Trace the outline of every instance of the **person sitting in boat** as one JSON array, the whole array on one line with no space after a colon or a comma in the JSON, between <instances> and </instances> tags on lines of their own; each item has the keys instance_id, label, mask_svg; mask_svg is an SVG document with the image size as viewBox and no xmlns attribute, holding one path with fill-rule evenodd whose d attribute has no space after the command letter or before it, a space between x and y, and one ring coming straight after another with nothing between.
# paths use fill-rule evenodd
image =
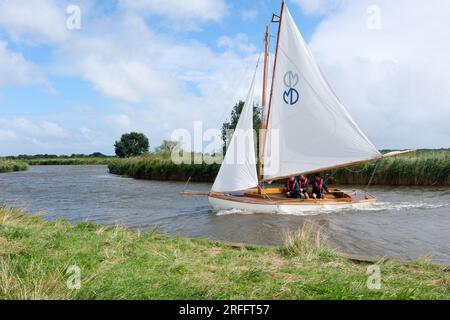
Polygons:
<instances>
[{"instance_id":1,"label":"person sitting in boat","mask_svg":"<svg viewBox=\"0 0 450 320\"><path fill-rule=\"evenodd\" d=\"M307 178L303 175L301 175L298 181L299 187L300 197L303 199L309 199L308 188L308 178Z\"/></svg>"},{"instance_id":2,"label":"person sitting in boat","mask_svg":"<svg viewBox=\"0 0 450 320\"><path fill-rule=\"evenodd\" d=\"M291 177L287 182L286 184L287 196L289 198L298 198L300 194L299 184L296 178L295 177Z\"/></svg>"},{"instance_id":3,"label":"person sitting in boat","mask_svg":"<svg viewBox=\"0 0 450 320\"><path fill-rule=\"evenodd\" d=\"M327 192L329 192L329 190L325 182L324 178L323 178L318 175L316 175L313 180L312 182L312 186L313 198L315 199L319 198L320 199L324 199L325 195L324 196L324 191Z\"/></svg>"}]
</instances>

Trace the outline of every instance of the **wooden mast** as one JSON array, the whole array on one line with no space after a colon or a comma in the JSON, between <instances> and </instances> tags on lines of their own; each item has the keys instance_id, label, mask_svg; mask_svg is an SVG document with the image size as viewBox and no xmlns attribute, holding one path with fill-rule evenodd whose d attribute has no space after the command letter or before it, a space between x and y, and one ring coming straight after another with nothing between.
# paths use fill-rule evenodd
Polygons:
<instances>
[{"instance_id":1,"label":"wooden mast","mask_svg":"<svg viewBox=\"0 0 450 320\"><path fill-rule=\"evenodd\" d=\"M285 4L285 0L282 0L281 11L279 19L279 27L278 31L277 40L274 63L272 81L271 88L269 105L267 117L266 122L266 129L267 127L269 122L271 107L272 107L273 93L274 86L275 80L275 75L277 63L279 47L279 43L281 30L282 19L284 11Z\"/></svg>"},{"instance_id":2,"label":"wooden mast","mask_svg":"<svg viewBox=\"0 0 450 320\"><path fill-rule=\"evenodd\" d=\"M263 183L262 178L263 180L263 160L265 140L265 135L266 125L264 119L264 113L267 103L267 93L266 95L267 85L268 64L269 56L269 25L266 25L265 42L264 64L263 73L263 77L262 100L262 105L261 124L259 136L260 136L259 145L260 146L259 151L259 163L258 182L259 180L258 187L258 191L260 195L262 193Z\"/></svg>"},{"instance_id":3,"label":"wooden mast","mask_svg":"<svg viewBox=\"0 0 450 320\"><path fill-rule=\"evenodd\" d=\"M271 107L272 103L275 74L277 62L278 53L282 19L285 4L284 0L282 0L281 11L278 22L279 24L276 47L274 64L273 71L272 81L270 93L270 99L265 124L262 116L260 136L259 169L258 179L259 181L258 190L259 194L261 194L264 187L263 184L263 160L265 149L265 145L267 133L267 129L269 121ZM269 25L266 26L265 47L264 67L263 88L262 105L264 110L266 106L266 98L267 76L268 65L269 51Z\"/></svg>"}]
</instances>

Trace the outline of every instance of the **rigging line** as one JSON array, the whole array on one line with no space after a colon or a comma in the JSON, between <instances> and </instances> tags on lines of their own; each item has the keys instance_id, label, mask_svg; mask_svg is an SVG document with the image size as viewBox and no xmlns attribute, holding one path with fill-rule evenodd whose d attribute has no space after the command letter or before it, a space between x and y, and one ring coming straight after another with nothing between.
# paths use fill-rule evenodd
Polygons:
<instances>
[{"instance_id":1,"label":"rigging line","mask_svg":"<svg viewBox=\"0 0 450 320\"><path fill-rule=\"evenodd\" d=\"M380 161L381 160L378 160L375 165L375 167L372 174L368 184L365 190L366 195L367 194L370 187L372 183L375 176L375 174L379 165Z\"/></svg>"},{"instance_id":2,"label":"rigging line","mask_svg":"<svg viewBox=\"0 0 450 320\"><path fill-rule=\"evenodd\" d=\"M369 164L367 164L360 170L353 170L349 168L342 168L342 170L344 170L353 174L359 174L367 170L369 166ZM327 181L331 179L335 180L335 177L339 170L340 169L336 169L334 170L333 170L329 173L326 174L326 179ZM376 171L376 168L375 169Z\"/></svg>"},{"instance_id":3,"label":"rigging line","mask_svg":"<svg viewBox=\"0 0 450 320\"><path fill-rule=\"evenodd\" d=\"M245 69L244 72L241 73L234 91L235 92L232 100L235 104L236 103L236 99L239 93L238 92L239 90L242 86L244 79L245 81L245 77L244 75L248 73L251 67L249 64ZM221 126L227 119L228 118L224 116L230 111L229 109L225 109L220 117L216 126L216 128L221 128ZM260 50L260 54L258 58L255 70L256 71L259 66L261 58L264 52Z\"/></svg>"},{"instance_id":4,"label":"rigging line","mask_svg":"<svg viewBox=\"0 0 450 320\"><path fill-rule=\"evenodd\" d=\"M264 54L261 52L258 58L255 68L255 70L252 77L253 81L257 80L256 79L257 70L258 70L262 55ZM252 112L253 114L255 104L253 100ZM222 135L220 135L219 138L223 143L222 136ZM223 154L223 156L224 158L226 154ZM217 126L218 128L220 124L218 124ZM227 147L226 145L227 149L228 149L228 144ZM230 140L231 141L226 141L228 142L232 141ZM249 69L248 67L247 70ZM237 96L237 93L236 94ZM254 93L253 94L254 96ZM240 115L239 116L240 118ZM231 140L231 137L230 138Z\"/></svg>"},{"instance_id":5,"label":"rigging line","mask_svg":"<svg viewBox=\"0 0 450 320\"><path fill-rule=\"evenodd\" d=\"M185 192L189 183L191 180L192 176L190 176L187 181L183 189L183 192Z\"/></svg>"},{"instance_id":6,"label":"rigging line","mask_svg":"<svg viewBox=\"0 0 450 320\"><path fill-rule=\"evenodd\" d=\"M244 79L244 75L247 74L250 69L250 66L246 66L248 67L241 73L237 84L234 91L235 93L232 99L233 102L235 103L238 93L237 93L242 86L243 81ZM229 109L225 108L221 115L216 126L217 127L218 127L225 121L227 120L226 115L229 111Z\"/></svg>"},{"instance_id":7,"label":"rigging line","mask_svg":"<svg viewBox=\"0 0 450 320\"><path fill-rule=\"evenodd\" d=\"M355 174L361 173L367 170L368 164L366 164L362 169L358 170L353 170L349 168L343 168L347 171L351 173L357 173Z\"/></svg>"},{"instance_id":8,"label":"rigging line","mask_svg":"<svg viewBox=\"0 0 450 320\"><path fill-rule=\"evenodd\" d=\"M263 187L262 191L266 197L267 197L270 202L275 203L277 203L275 201L271 199L269 195L265 192L264 188Z\"/></svg>"}]
</instances>

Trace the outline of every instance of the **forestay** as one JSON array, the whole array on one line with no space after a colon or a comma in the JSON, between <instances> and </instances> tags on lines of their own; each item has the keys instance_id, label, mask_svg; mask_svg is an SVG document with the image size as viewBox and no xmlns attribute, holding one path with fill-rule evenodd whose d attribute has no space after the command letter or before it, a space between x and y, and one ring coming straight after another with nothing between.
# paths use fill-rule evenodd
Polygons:
<instances>
[{"instance_id":1,"label":"forestay","mask_svg":"<svg viewBox=\"0 0 450 320\"><path fill-rule=\"evenodd\" d=\"M274 179L304 172L313 172L321 169L359 161L368 160L380 157L380 153L360 129L336 96L324 77L306 45L288 9L285 5L281 17L278 50L274 76L267 136L264 158L264 173L265 179Z\"/></svg>"},{"instance_id":2,"label":"forestay","mask_svg":"<svg viewBox=\"0 0 450 320\"><path fill-rule=\"evenodd\" d=\"M212 189L213 192L231 192L244 190L258 186L258 180L256 168L255 145L253 125L253 101L256 71L250 89L233 136L227 150L226 155Z\"/></svg>"}]
</instances>

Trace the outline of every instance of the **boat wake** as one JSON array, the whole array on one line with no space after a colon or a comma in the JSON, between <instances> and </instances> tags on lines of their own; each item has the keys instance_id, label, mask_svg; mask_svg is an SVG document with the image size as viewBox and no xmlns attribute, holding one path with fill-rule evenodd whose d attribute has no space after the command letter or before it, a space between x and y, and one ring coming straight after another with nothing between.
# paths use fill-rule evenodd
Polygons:
<instances>
[{"instance_id":1,"label":"boat wake","mask_svg":"<svg viewBox=\"0 0 450 320\"><path fill-rule=\"evenodd\" d=\"M358 211L383 211L387 210L392 211L400 211L412 209L436 209L450 207L450 203L447 202L443 203L432 203L434 204L423 202L401 202L397 203L383 202L376 202L365 207L359 208Z\"/></svg>"},{"instance_id":2,"label":"boat wake","mask_svg":"<svg viewBox=\"0 0 450 320\"><path fill-rule=\"evenodd\" d=\"M216 213L217 216L236 215L243 215L256 214L259 212L251 212L238 209L231 209L229 210L221 210L217 212Z\"/></svg>"},{"instance_id":3,"label":"boat wake","mask_svg":"<svg viewBox=\"0 0 450 320\"><path fill-rule=\"evenodd\" d=\"M281 212L275 213L281 215L310 216L327 214L342 213L363 212L404 211L414 209L418 209L429 210L443 208L450 208L450 203L448 202L431 204L424 202L400 202L396 203L386 202L375 202L377 203L365 204L355 204L346 208L331 206L325 206L322 208L309 211L293 212ZM237 215L242 215L259 214L259 212L253 212L236 209L232 209L228 210L221 210L216 212L216 216Z\"/></svg>"}]
</instances>

